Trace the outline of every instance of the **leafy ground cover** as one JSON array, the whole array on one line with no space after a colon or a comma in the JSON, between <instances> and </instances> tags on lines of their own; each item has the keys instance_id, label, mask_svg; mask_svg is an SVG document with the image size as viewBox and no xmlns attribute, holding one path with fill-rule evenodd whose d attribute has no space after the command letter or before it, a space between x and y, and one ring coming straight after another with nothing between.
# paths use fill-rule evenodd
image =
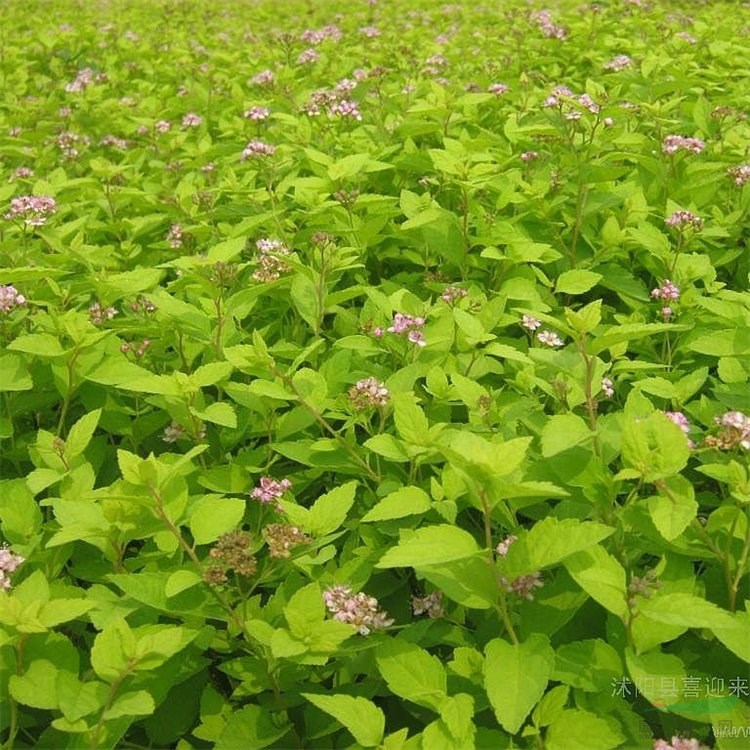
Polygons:
<instances>
[{"instance_id":1,"label":"leafy ground cover","mask_svg":"<svg viewBox=\"0 0 750 750\"><path fill-rule=\"evenodd\" d=\"M750 183L749 5L745 3L562 2L549 10L520 3L346 2L31 2L2 3L0 247L0 533L0 724L6 748L381 748L389 750L496 748L567 750L746 748L749 742L750 297L747 293Z\"/></svg>"}]
</instances>

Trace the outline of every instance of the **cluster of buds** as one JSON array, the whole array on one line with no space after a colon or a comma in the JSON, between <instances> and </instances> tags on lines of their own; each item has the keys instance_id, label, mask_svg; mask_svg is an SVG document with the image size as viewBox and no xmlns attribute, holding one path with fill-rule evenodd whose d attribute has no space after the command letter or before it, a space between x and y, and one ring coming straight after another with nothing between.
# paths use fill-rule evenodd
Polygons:
<instances>
[{"instance_id":1,"label":"cluster of buds","mask_svg":"<svg viewBox=\"0 0 750 750\"><path fill-rule=\"evenodd\" d=\"M510 547L513 543L517 541L517 536L510 534L498 543L495 550L498 556L505 557L508 553Z\"/></svg>"},{"instance_id":2,"label":"cluster of buds","mask_svg":"<svg viewBox=\"0 0 750 750\"><path fill-rule=\"evenodd\" d=\"M26 195L12 199L10 207L3 218L10 220L21 219L25 225L38 227L44 225L49 217L57 211L57 205L55 199L47 196L30 196Z\"/></svg>"},{"instance_id":3,"label":"cluster of buds","mask_svg":"<svg viewBox=\"0 0 750 750\"><path fill-rule=\"evenodd\" d=\"M750 416L738 411L730 411L714 420L721 428L719 434L712 436L708 436L705 440L705 444L710 447L714 447L723 450L729 450L739 446L746 450L750 450Z\"/></svg>"},{"instance_id":4,"label":"cluster of buds","mask_svg":"<svg viewBox=\"0 0 750 750\"><path fill-rule=\"evenodd\" d=\"M687 137L679 135L668 135L663 139L662 146L663 152L670 155L682 150L692 153L697 154L701 153L705 149L706 143L699 139L691 137Z\"/></svg>"},{"instance_id":5,"label":"cluster of buds","mask_svg":"<svg viewBox=\"0 0 750 750\"><path fill-rule=\"evenodd\" d=\"M244 118L257 122L265 120L269 117L270 113L269 108L260 106L254 106L244 112Z\"/></svg>"},{"instance_id":6,"label":"cluster of buds","mask_svg":"<svg viewBox=\"0 0 750 750\"><path fill-rule=\"evenodd\" d=\"M255 499L264 504L274 504L277 511L282 512L283 508L278 501L292 486L291 481L287 478L278 481L269 476L262 476L259 481L259 485L251 491L250 496Z\"/></svg>"},{"instance_id":7,"label":"cluster of buds","mask_svg":"<svg viewBox=\"0 0 750 750\"><path fill-rule=\"evenodd\" d=\"M339 27L334 24L330 24L320 29L314 30L307 29L300 34L300 40L316 46L326 40L330 40L336 42L342 40L343 34Z\"/></svg>"},{"instance_id":8,"label":"cluster of buds","mask_svg":"<svg viewBox=\"0 0 750 750\"><path fill-rule=\"evenodd\" d=\"M174 223L176 224L172 224L166 235L166 241L171 248L178 249L182 247L185 239L183 229L180 224Z\"/></svg>"},{"instance_id":9,"label":"cluster of buds","mask_svg":"<svg viewBox=\"0 0 750 750\"><path fill-rule=\"evenodd\" d=\"M360 194L359 190L355 189L348 191L342 189L335 192L332 197L342 206L348 209L354 205Z\"/></svg>"},{"instance_id":10,"label":"cluster of buds","mask_svg":"<svg viewBox=\"0 0 750 750\"><path fill-rule=\"evenodd\" d=\"M508 593L513 593L522 598L532 602L534 589L543 587L544 584L541 578L541 573L537 571L534 573L523 575L511 580L503 576L500 577L500 582Z\"/></svg>"},{"instance_id":11,"label":"cluster of buds","mask_svg":"<svg viewBox=\"0 0 750 750\"><path fill-rule=\"evenodd\" d=\"M258 268L253 272L253 277L256 281L265 282L273 281L278 279L282 273L287 273L290 269L289 265L283 261L284 257L289 255L291 251L284 243L276 239L263 238L256 242Z\"/></svg>"},{"instance_id":12,"label":"cluster of buds","mask_svg":"<svg viewBox=\"0 0 750 750\"><path fill-rule=\"evenodd\" d=\"M652 299L675 301L679 300L680 296L680 290L670 279L665 279L660 287L652 289L650 295Z\"/></svg>"},{"instance_id":13,"label":"cluster of buds","mask_svg":"<svg viewBox=\"0 0 750 750\"><path fill-rule=\"evenodd\" d=\"M297 527L284 524L268 524L263 529L263 536L269 549L269 555L273 558L289 558L291 555L291 550L298 545L307 544L312 541L310 537L304 533Z\"/></svg>"},{"instance_id":14,"label":"cluster of buds","mask_svg":"<svg viewBox=\"0 0 750 750\"><path fill-rule=\"evenodd\" d=\"M354 626L360 635L368 635L374 630L386 628L393 624L394 620L389 618L386 612L380 610L378 600L361 592L354 594L349 586L336 585L322 593L327 610L333 614L334 619Z\"/></svg>"},{"instance_id":15,"label":"cluster of buds","mask_svg":"<svg viewBox=\"0 0 750 750\"><path fill-rule=\"evenodd\" d=\"M358 121L362 121L362 116L358 107L358 103L352 100L344 99L332 104L328 109L328 115L332 117L350 118Z\"/></svg>"},{"instance_id":16,"label":"cluster of buds","mask_svg":"<svg viewBox=\"0 0 750 750\"><path fill-rule=\"evenodd\" d=\"M664 412L665 416L678 426L685 435L687 439L688 445L691 449L695 448L695 443L689 438L690 426L688 419L682 412Z\"/></svg>"},{"instance_id":17,"label":"cluster of buds","mask_svg":"<svg viewBox=\"0 0 750 750\"><path fill-rule=\"evenodd\" d=\"M113 307L103 307L99 301L95 301L89 308L88 312L90 321L95 325L101 325L115 317L119 312Z\"/></svg>"},{"instance_id":18,"label":"cluster of buds","mask_svg":"<svg viewBox=\"0 0 750 750\"><path fill-rule=\"evenodd\" d=\"M191 436L183 425L173 420L164 430L162 437L163 441L167 443L175 443L183 439L192 439L196 442L203 440L206 435L206 429L204 424L199 422L196 427L195 435Z\"/></svg>"},{"instance_id":19,"label":"cluster of buds","mask_svg":"<svg viewBox=\"0 0 750 750\"><path fill-rule=\"evenodd\" d=\"M547 9L532 13L531 18L546 38L565 39L567 35L567 31L564 27L558 26L554 22L551 14Z\"/></svg>"},{"instance_id":20,"label":"cluster of buds","mask_svg":"<svg viewBox=\"0 0 750 750\"><path fill-rule=\"evenodd\" d=\"M361 411L374 407L381 407L387 405L389 398L389 391L382 382L373 377L369 377L359 381L348 390L348 397L356 411Z\"/></svg>"},{"instance_id":21,"label":"cluster of buds","mask_svg":"<svg viewBox=\"0 0 750 750\"><path fill-rule=\"evenodd\" d=\"M604 64L603 69L618 72L623 70L631 66L633 61L628 55L623 54L619 54Z\"/></svg>"},{"instance_id":22,"label":"cluster of buds","mask_svg":"<svg viewBox=\"0 0 750 750\"><path fill-rule=\"evenodd\" d=\"M467 290L459 287L451 286L447 286L443 291L440 298L447 304L452 305L455 301L466 297L468 294Z\"/></svg>"},{"instance_id":23,"label":"cluster of buds","mask_svg":"<svg viewBox=\"0 0 750 750\"><path fill-rule=\"evenodd\" d=\"M522 161L527 163L535 160L539 157L539 153L535 151L526 151L520 154L520 158Z\"/></svg>"},{"instance_id":24,"label":"cluster of buds","mask_svg":"<svg viewBox=\"0 0 750 750\"><path fill-rule=\"evenodd\" d=\"M424 317L414 317L400 313L394 313L392 325L386 330L391 333L400 334L406 333L408 341L420 347L427 345L421 330L425 323Z\"/></svg>"},{"instance_id":25,"label":"cluster of buds","mask_svg":"<svg viewBox=\"0 0 750 750\"><path fill-rule=\"evenodd\" d=\"M647 599L653 595L653 592L661 587L661 583L657 578L657 574L652 570L648 570L643 577L633 576L628 585L628 598L627 602L630 609L633 609L637 603L637 595Z\"/></svg>"},{"instance_id":26,"label":"cluster of buds","mask_svg":"<svg viewBox=\"0 0 750 750\"><path fill-rule=\"evenodd\" d=\"M236 263L218 261L211 266L209 280L218 287L226 288L232 286L236 279L239 269Z\"/></svg>"},{"instance_id":27,"label":"cluster of buds","mask_svg":"<svg viewBox=\"0 0 750 750\"><path fill-rule=\"evenodd\" d=\"M74 160L78 158L80 154L79 147L87 147L90 143L88 136L83 136L70 132L63 132L58 135L55 141L56 145L61 151L64 158L70 160Z\"/></svg>"},{"instance_id":28,"label":"cluster of buds","mask_svg":"<svg viewBox=\"0 0 750 750\"><path fill-rule=\"evenodd\" d=\"M544 108L558 108L567 120L578 120L581 116L581 110L585 110L593 114L598 114L601 108L588 94L584 93L577 96L566 86L556 86L545 100L543 104Z\"/></svg>"},{"instance_id":29,"label":"cluster of buds","mask_svg":"<svg viewBox=\"0 0 750 750\"><path fill-rule=\"evenodd\" d=\"M604 395L608 398L612 398L615 392L614 389L614 383L608 376L602 379L601 385L601 389Z\"/></svg>"},{"instance_id":30,"label":"cluster of buds","mask_svg":"<svg viewBox=\"0 0 750 750\"><path fill-rule=\"evenodd\" d=\"M204 572L204 580L211 585L221 585L227 581L227 572L232 571L238 575L245 577L251 576L257 568L256 559L247 551L251 544L251 535L247 532L239 530L222 535L209 553L212 563Z\"/></svg>"},{"instance_id":31,"label":"cluster of buds","mask_svg":"<svg viewBox=\"0 0 750 750\"><path fill-rule=\"evenodd\" d=\"M442 603L442 592L436 590L429 594L423 597L413 596L411 600L412 611L415 616L426 614L431 619L441 619L444 615L444 611Z\"/></svg>"},{"instance_id":32,"label":"cluster of buds","mask_svg":"<svg viewBox=\"0 0 750 750\"><path fill-rule=\"evenodd\" d=\"M124 342L120 345L120 350L124 355L133 354L136 359L139 359L143 357L150 346L152 342L148 339L144 339L138 344L131 342L132 343Z\"/></svg>"},{"instance_id":33,"label":"cluster of buds","mask_svg":"<svg viewBox=\"0 0 750 750\"><path fill-rule=\"evenodd\" d=\"M130 147L130 143L125 139L110 134L103 137L100 141L100 145L113 148L120 150L126 150Z\"/></svg>"},{"instance_id":34,"label":"cluster of buds","mask_svg":"<svg viewBox=\"0 0 750 750\"><path fill-rule=\"evenodd\" d=\"M157 306L152 302L143 296L139 296L137 300L130 304L130 310L134 313L138 313L149 314L153 313L157 310Z\"/></svg>"},{"instance_id":35,"label":"cluster of buds","mask_svg":"<svg viewBox=\"0 0 750 750\"><path fill-rule=\"evenodd\" d=\"M260 86L267 86L272 85L275 81L275 75L272 70L267 69L260 72L251 78L248 83L251 85Z\"/></svg>"},{"instance_id":36,"label":"cluster of buds","mask_svg":"<svg viewBox=\"0 0 750 750\"><path fill-rule=\"evenodd\" d=\"M727 171L727 173L737 186L742 186L750 182L750 164L744 164L731 167Z\"/></svg>"},{"instance_id":37,"label":"cluster of buds","mask_svg":"<svg viewBox=\"0 0 750 750\"><path fill-rule=\"evenodd\" d=\"M183 117L181 125L182 129L186 129L200 126L203 122L203 118L195 113L189 112Z\"/></svg>"},{"instance_id":38,"label":"cluster of buds","mask_svg":"<svg viewBox=\"0 0 750 750\"><path fill-rule=\"evenodd\" d=\"M154 127L154 131L158 134L163 134L168 133L172 126L172 123L166 120L162 120L155 121Z\"/></svg>"},{"instance_id":39,"label":"cluster of buds","mask_svg":"<svg viewBox=\"0 0 750 750\"><path fill-rule=\"evenodd\" d=\"M692 738L684 738L677 736L673 736L670 742L663 739L655 739L653 745L653 750L710 750L707 746L701 743L698 739Z\"/></svg>"},{"instance_id":40,"label":"cluster of buds","mask_svg":"<svg viewBox=\"0 0 750 750\"><path fill-rule=\"evenodd\" d=\"M271 156L275 153L276 147L260 140L251 140L242 151L241 160L245 161L249 159L260 159L266 157Z\"/></svg>"},{"instance_id":41,"label":"cluster of buds","mask_svg":"<svg viewBox=\"0 0 750 750\"><path fill-rule=\"evenodd\" d=\"M5 545L0 548L0 589L7 590L11 588L11 582L8 574L12 573L26 560L22 556L14 555Z\"/></svg>"},{"instance_id":42,"label":"cluster of buds","mask_svg":"<svg viewBox=\"0 0 750 750\"><path fill-rule=\"evenodd\" d=\"M673 213L665 219L665 224L668 226L680 229L687 227L691 227L696 230L700 230L703 225L703 219L689 211L685 210L680 210Z\"/></svg>"},{"instance_id":43,"label":"cluster of buds","mask_svg":"<svg viewBox=\"0 0 750 750\"><path fill-rule=\"evenodd\" d=\"M9 181L21 179L28 179L34 177L34 172L31 168L27 167L18 167L12 174Z\"/></svg>"},{"instance_id":44,"label":"cluster of buds","mask_svg":"<svg viewBox=\"0 0 750 750\"><path fill-rule=\"evenodd\" d=\"M9 313L16 307L24 306L27 300L24 295L19 292L13 285L2 285L0 288L0 313Z\"/></svg>"}]
</instances>

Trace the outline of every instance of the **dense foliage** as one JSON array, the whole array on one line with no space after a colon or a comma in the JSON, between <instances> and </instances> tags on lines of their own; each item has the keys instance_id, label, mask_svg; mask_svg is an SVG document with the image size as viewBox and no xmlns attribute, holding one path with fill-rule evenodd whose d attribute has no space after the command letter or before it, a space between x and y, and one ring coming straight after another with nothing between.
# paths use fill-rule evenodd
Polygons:
<instances>
[{"instance_id":1,"label":"dense foliage","mask_svg":"<svg viewBox=\"0 0 750 750\"><path fill-rule=\"evenodd\" d=\"M444 5L427 0L5 1L0 9L3 91L0 107L0 392L0 700L4 748L382 748L386 750L505 748L564 750L747 748L750 741L748 576L750 545L750 296L747 291L750 230L750 6L736 1L685 4L632 0L536 7L512 0Z\"/></svg>"}]
</instances>

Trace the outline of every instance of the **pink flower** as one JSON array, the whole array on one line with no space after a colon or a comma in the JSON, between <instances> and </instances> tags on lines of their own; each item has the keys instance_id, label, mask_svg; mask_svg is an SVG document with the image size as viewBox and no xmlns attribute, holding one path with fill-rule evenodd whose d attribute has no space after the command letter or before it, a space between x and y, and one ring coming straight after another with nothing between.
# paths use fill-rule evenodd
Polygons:
<instances>
[{"instance_id":1,"label":"pink flower","mask_svg":"<svg viewBox=\"0 0 750 750\"><path fill-rule=\"evenodd\" d=\"M34 172L31 168L25 167L18 167L14 172L10 179L26 179L34 177Z\"/></svg>"},{"instance_id":2,"label":"pink flower","mask_svg":"<svg viewBox=\"0 0 750 750\"><path fill-rule=\"evenodd\" d=\"M494 94L498 96L508 93L510 90L508 86L502 83L492 83L488 88L488 92Z\"/></svg>"},{"instance_id":3,"label":"pink flower","mask_svg":"<svg viewBox=\"0 0 750 750\"><path fill-rule=\"evenodd\" d=\"M660 287L656 288L651 291L651 297L654 299L668 300L675 301L680 299L680 290L670 279L665 279Z\"/></svg>"},{"instance_id":4,"label":"pink flower","mask_svg":"<svg viewBox=\"0 0 750 750\"><path fill-rule=\"evenodd\" d=\"M606 397L610 398L614 395L614 391L613 382L610 378L606 377L602 379L601 386L602 391Z\"/></svg>"},{"instance_id":5,"label":"pink flower","mask_svg":"<svg viewBox=\"0 0 750 750\"><path fill-rule=\"evenodd\" d=\"M508 553L510 547L517 539L516 535L511 534L506 537L500 542L498 544L496 548L496 552L498 556L505 557Z\"/></svg>"},{"instance_id":6,"label":"pink flower","mask_svg":"<svg viewBox=\"0 0 750 750\"><path fill-rule=\"evenodd\" d=\"M276 148L272 145L259 140L251 140L246 146L242 153L241 158L242 162L249 159L258 159L268 156L272 156L275 152Z\"/></svg>"},{"instance_id":7,"label":"pink flower","mask_svg":"<svg viewBox=\"0 0 750 750\"><path fill-rule=\"evenodd\" d=\"M104 308L99 301L95 301L89 308L89 318L94 325L101 325L110 320L118 314L118 311L113 307Z\"/></svg>"},{"instance_id":8,"label":"pink flower","mask_svg":"<svg viewBox=\"0 0 750 750\"><path fill-rule=\"evenodd\" d=\"M618 72L624 70L632 65L632 59L627 55L623 54L619 54L603 65L605 70L610 70Z\"/></svg>"},{"instance_id":9,"label":"pink flower","mask_svg":"<svg viewBox=\"0 0 750 750\"><path fill-rule=\"evenodd\" d=\"M348 117L361 122L362 116L358 108L358 104L351 100L342 100L331 105L328 110L329 116Z\"/></svg>"},{"instance_id":10,"label":"pink flower","mask_svg":"<svg viewBox=\"0 0 750 750\"><path fill-rule=\"evenodd\" d=\"M374 630L386 628L393 624L394 620L388 617L386 612L380 610L378 600L361 592L354 594L351 588L347 586L337 585L326 590L323 594L323 600L329 612L333 614L334 619L354 626L360 635L368 635Z\"/></svg>"},{"instance_id":11,"label":"pink flower","mask_svg":"<svg viewBox=\"0 0 750 750\"><path fill-rule=\"evenodd\" d=\"M448 304L453 304L458 299L466 297L468 293L465 289L453 286L450 286L445 289L441 295L441 299Z\"/></svg>"},{"instance_id":12,"label":"pink flower","mask_svg":"<svg viewBox=\"0 0 750 750\"><path fill-rule=\"evenodd\" d=\"M203 121L203 118L192 112L190 112L184 116L182 122L182 128L185 129L193 127L197 127L201 125Z\"/></svg>"},{"instance_id":13,"label":"pink flower","mask_svg":"<svg viewBox=\"0 0 750 750\"><path fill-rule=\"evenodd\" d=\"M704 150L706 143L700 139L678 135L667 135L662 142L662 149L664 153L673 154L681 150L687 151L691 153L698 154Z\"/></svg>"},{"instance_id":14,"label":"pink flower","mask_svg":"<svg viewBox=\"0 0 750 750\"><path fill-rule=\"evenodd\" d=\"M262 121L268 118L270 114L270 110L266 107L254 106L244 112L244 117L253 121Z\"/></svg>"},{"instance_id":15,"label":"pink flower","mask_svg":"<svg viewBox=\"0 0 750 750\"><path fill-rule=\"evenodd\" d=\"M426 614L431 619L439 619L443 617L444 613L442 602L442 592L436 590L424 597L413 596L411 601L413 615L419 615Z\"/></svg>"},{"instance_id":16,"label":"pink flower","mask_svg":"<svg viewBox=\"0 0 750 750\"><path fill-rule=\"evenodd\" d=\"M520 155L520 159L525 162L530 162L538 158L539 154L535 151L525 151Z\"/></svg>"},{"instance_id":17,"label":"pink flower","mask_svg":"<svg viewBox=\"0 0 750 750\"><path fill-rule=\"evenodd\" d=\"M313 48L309 48L304 50L298 55L297 62L300 64L310 64L314 63L318 61L320 57L319 53Z\"/></svg>"},{"instance_id":18,"label":"pink flower","mask_svg":"<svg viewBox=\"0 0 750 750\"><path fill-rule=\"evenodd\" d=\"M540 327L542 322L533 316L529 315L523 315L522 320L522 325L529 330L533 331Z\"/></svg>"},{"instance_id":19,"label":"pink flower","mask_svg":"<svg viewBox=\"0 0 750 750\"><path fill-rule=\"evenodd\" d=\"M177 249L182 247L184 239L182 226L178 224L172 224L168 232L166 239L171 248Z\"/></svg>"},{"instance_id":20,"label":"pink flower","mask_svg":"<svg viewBox=\"0 0 750 750\"><path fill-rule=\"evenodd\" d=\"M563 346L564 344L563 340L558 335L553 332L545 329L537 334L537 338L539 342L553 348Z\"/></svg>"},{"instance_id":21,"label":"pink flower","mask_svg":"<svg viewBox=\"0 0 750 750\"><path fill-rule=\"evenodd\" d=\"M154 126L155 131L160 134L164 134L170 130L172 125L169 121L163 120L158 120Z\"/></svg>"},{"instance_id":22,"label":"pink flower","mask_svg":"<svg viewBox=\"0 0 750 750\"><path fill-rule=\"evenodd\" d=\"M0 313L9 313L15 308L26 304L26 299L13 285L2 285L0 288Z\"/></svg>"},{"instance_id":23,"label":"pink flower","mask_svg":"<svg viewBox=\"0 0 750 750\"><path fill-rule=\"evenodd\" d=\"M699 230L703 227L703 219L689 211L682 210L675 212L665 219L665 223L667 226L679 228L690 226L694 229Z\"/></svg>"},{"instance_id":24,"label":"pink flower","mask_svg":"<svg viewBox=\"0 0 750 750\"><path fill-rule=\"evenodd\" d=\"M736 185L741 187L750 181L750 164L745 164L732 167L727 170L728 175L732 178Z\"/></svg>"},{"instance_id":25,"label":"pink flower","mask_svg":"<svg viewBox=\"0 0 750 750\"><path fill-rule=\"evenodd\" d=\"M383 406L387 405L390 397L389 391L382 382L373 377L369 377L358 381L354 386L349 389L348 396L354 407L358 411L373 407Z\"/></svg>"},{"instance_id":26,"label":"pink flower","mask_svg":"<svg viewBox=\"0 0 750 750\"><path fill-rule=\"evenodd\" d=\"M254 85L263 86L270 85L274 83L275 79L275 75L272 70L267 69L257 74L250 79L250 84Z\"/></svg>"},{"instance_id":27,"label":"pink flower","mask_svg":"<svg viewBox=\"0 0 750 750\"><path fill-rule=\"evenodd\" d=\"M278 511L282 509L278 501L292 486L291 480L283 479L280 481L275 480L271 477L267 476L262 476L259 481L259 485L251 491L251 497L258 500L264 504L268 504L275 503Z\"/></svg>"},{"instance_id":28,"label":"pink flower","mask_svg":"<svg viewBox=\"0 0 750 750\"><path fill-rule=\"evenodd\" d=\"M0 548L0 590L7 590L11 588L11 582L8 574L14 572L26 559L19 555L14 555L6 545Z\"/></svg>"}]
</instances>

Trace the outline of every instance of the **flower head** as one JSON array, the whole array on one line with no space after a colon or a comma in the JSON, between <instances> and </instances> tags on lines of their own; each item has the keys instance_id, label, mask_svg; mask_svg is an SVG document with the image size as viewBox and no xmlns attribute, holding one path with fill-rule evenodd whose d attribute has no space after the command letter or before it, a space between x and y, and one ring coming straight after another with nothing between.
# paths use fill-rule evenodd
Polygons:
<instances>
[{"instance_id":1,"label":"flower head","mask_svg":"<svg viewBox=\"0 0 750 750\"><path fill-rule=\"evenodd\" d=\"M680 288L675 285L671 280L665 279L660 287L654 288L651 292L650 296L654 299L668 300L675 301L680 299Z\"/></svg>"},{"instance_id":2,"label":"flower head","mask_svg":"<svg viewBox=\"0 0 750 750\"><path fill-rule=\"evenodd\" d=\"M276 239L265 238L261 239L256 242L258 268L253 272L253 277L256 281L267 282L277 280L282 273L287 273L290 269L288 264L284 262L283 258L289 255L291 251L284 243Z\"/></svg>"},{"instance_id":3,"label":"flower head","mask_svg":"<svg viewBox=\"0 0 750 750\"><path fill-rule=\"evenodd\" d=\"M543 330L537 334L537 340L544 345L554 348L563 346L564 344L563 340L554 332L547 330Z\"/></svg>"},{"instance_id":4,"label":"flower head","mask_svg":"<svg viewBox=\"0 0 750 750\"><path fill-rule=\"evenodd\" d=\"M361 592L355 594L349 586L336 585L326 590L323 594L323 599L328 611L333 614L334 619L354 626L361 635L368 635L374 630L388 628L395 620L388 618L386 611L380 611L378 600Z\"/></svg>"},{"instance_id":5,"label":"flower head","mask_svg":"<svg viewBox=\"0 0 750 750\"><path fill-rule=\"evenodd\" d=\"M175 223L171 225L166 237L167 242L171 248L177 249L182 247L184 240L184 235L183 230L180 224Z\"/></svg>"},{"instance_id":6,"label":"flower head","mask_svg":"<svg viewBox=\"0 0 750 750\"><path fill-rule=\"evenodd\" d=\"M251 491L251 497L258 500L264 504L269 504L274 503L277 510L281 512L282 508L278 501L292 486L291 480L285 478L278 481L269 476L262 476L259 481L259 485Z\"/></svg>"},{"instance_id":7,"label":"flower head","mask_svg":"<svg viewBox=\"0 0 750 750\"><path fill-rule=\"evenodd\" d=\"M392 325L386 331L400 335L405 333L408 340L418 346L423 347L426 343L421 330L425 323L425 319L421 317L415 317L398 313L394 313Z\"/></svg>"},{"instance_id":8,"label":"flower head","mask_svg":"<svg viewBox=\"0 0 750 750\"><path fill-rule=\"evenodd\" d=\"M673 213L665 219L665 225L672 227L681 228L689 226L696 230L700 230L703 225L703 219L689 211L685 210L680 210Z\"/></svg>"},{"instance_id":9,"label":"flower head","mask_svg":"<svg viewBox=\"0 0 750 750\"><path fill-rule=\"evenodd\" d=\"M614 386L613 382L608 376L602 379L601 385L601 389L605 396L609 398L614 397Z\"/></svg>"},{"instance_id":10,"label":"flower head","mask_svg":"<svg viewBox=\"0 0 750 750\"><path fill-rule=\"evenodd\" d=\"M291 555L291 549L296 546L309 543L312 539L296 527L284 524L268 524L263 529L263 536L269 548L269 555L273 558L289 558Z\"/></svg>"},{"instance_id":11,"label":"flower head","mask_svg":"<svg viewBox=\"0 0 750 750\"><path fill-rule=\"evenodd\" d=\"M251 78L249 82L250 84L260 86L265 86L273 84L275 80L275 75L272 70L267 69L260 72Z\"/></svg>"},{"instance_id":12,"label":"flower head","mask_svg":"<svg viewBox=\"0 0 750 750\"><path fill-rule=\"evenodd\" d=\"M439 619L443 617L444 613L442 602L442 592L437 590L423 597L413 596L411 602L413 615L420 615L425 614L431 619Z\"/></svg>"},{"instance_id":13,"label":"flower head","mask_svg":"<svg viewBox=\"0 0 750 750\"><path fill-rule=\"evenodd\" d=\"M676 153L681 150L687 151L691 153L698 154L704 150L706 143L700 139L678 135L667 135L662 142L662 148L663 152L670 155Z\"/></svg>"},{"instance_id":14,"label":"flower head","mask_svg":"<svg viewBox=\"0 0 750 750\"><path fill-rule=\"evenodd\" d=\"M523 314L521 324L521 325L529 330L534 331L541 326L541 321L534 316Z\"/></svg>"},{"instance_id":15,"label":"flower head","mask_svg":"<svg viewBox=\"0 0 750 750\"><path fill-rule=\"evenodd\" d=\"M10 313L14 308L22 306L26 304L26 299L13 285L2 285L0 288L0 313Z\"/></svg>"},{"instance_id":16,"label":"flower head","mask_svg":"<svg viewBox=\"0 0 750 750\"><path fill-rule=\"evenodd\" d=\"M4 545L0 549L0 589L7 590L11 588L11 581L8 574L14 572L26 560L22 556L13 554L8 547Z\"/></svg>"},{"instance_id":17,"label":"flower head","mask_svg":"<svg viewBox=\"0 0 750 750\"><path fill-rule=\"evenodd\" d=\"M507 555L511 545L517 541L517 536L511 534L506 537L500 542L498 544L496 548L496 552L498 556L504 557Z\"/></svg>"},{"instance_id":18,"label":"flower head","mask_svg":"<svg viewBox=\"0 0 750 750\"><path fill-rule=\"evenodd\" d=\"M373 377L369 377L359 381L349 389L348 394L349 399L356 410L361 411L373 407L384 406L388 403L390 396L389 391L382 382Z\"/></svg>"},{"instance_id":19,"label":"flower head","mask_svg":"<svg viewBox=\"0 0 750 750\"><path fill-rule=\"evenodd\" d=\"M10 207L4 218L11 220L16 219L22 219L25 225L30 226L40 226L44 225L49 217L57 211L57 205L55 199L47 196L30 196L26 195L12 199Z\"/></svg>"},{"instance_id":20,"label":"flower head","mask_svg":"<svg viewBox=\"0 0 750 750\"><path fill-rule=\"evenodd\" d=\"M192 112L189 112L183 117L182 122L182 128L185 129L193 127L197 127L201 125L203 121L202 117Z\"/></svg>"},{"instance_id":21,"label":"flower head","mask_svg":"<svg viewBox=\"0 0 750 750\"><path fill-rule=\"evenodd\" d=\"M244 161L250 159L259 159L264 157L271 156L275 153L275 146L272 145L259 140L251 140L246 146L242 153L241 158Z\"/></svg>"},{"instance_id":22,"label":"flower head","mask_svg":"<svg viewBox=\"0 0 750 750\"><path fill-rule=\"evenodd\" d=\"M727 170L728 175L730 176L736 185L741 187L750 181L750 164L745 164L732 167Z\"/></svg>"},{"instance_id":23,"label":"flower head","mask_svg":"<svg viewBox=\"0 0 750 750\"><path fill-rule=\"evenodd\" d=\"M633 61L628 55L623 54L619 54L603 65L604 69L619 72L631 66Z\"/></svg>"},{"instance_id":24,"label":"flower head","mask_svg":"<svg viewBox=\"0 0 750 750\"><path fill-rule=\"evenodd\" d=\"M450 286L445 288L441 295L441 299L448 304L453 304L456 300L461 299L467 296L468 291L460 287Z\"/></svg>"}]
</instances>

